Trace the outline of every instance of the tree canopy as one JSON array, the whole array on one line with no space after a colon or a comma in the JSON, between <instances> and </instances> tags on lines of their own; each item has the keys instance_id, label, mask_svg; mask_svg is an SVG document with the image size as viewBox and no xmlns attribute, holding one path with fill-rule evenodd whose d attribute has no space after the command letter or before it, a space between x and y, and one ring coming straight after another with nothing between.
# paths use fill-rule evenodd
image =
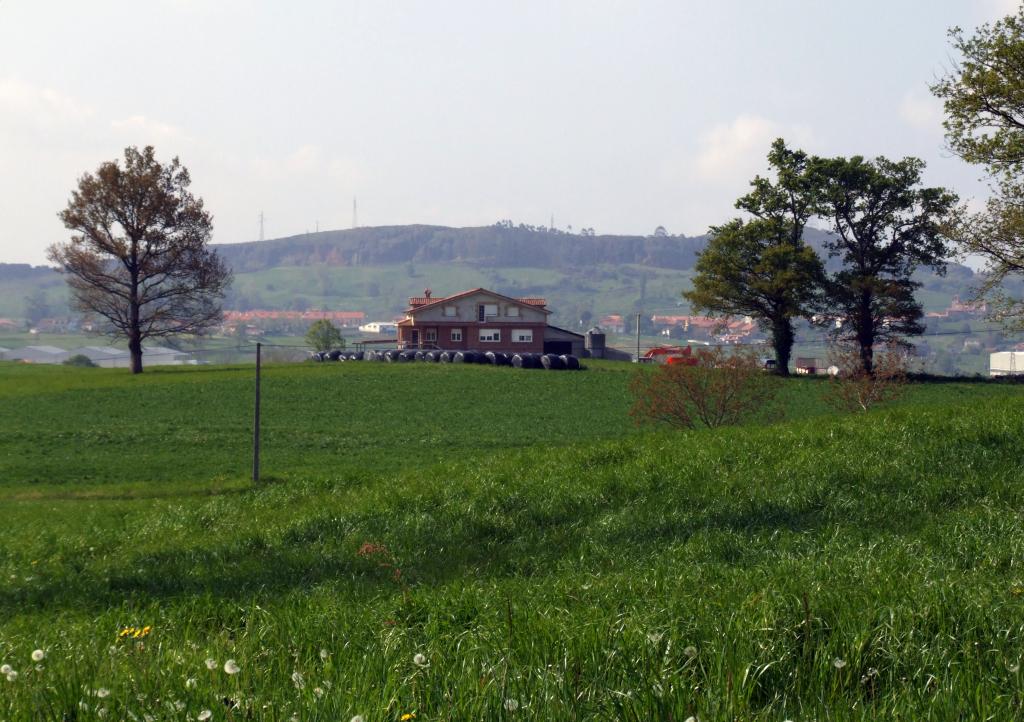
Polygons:
<instances>
[{"instance_id":1,"label":"tree canopy","mask_svg":"<svg viewBox=\"0 0 1024 722\"><path fill-rule=\"evenodd\" d=\"M333 349L344 348L345 342L340 330L328 319L320 319L313 322L310 326L305 337L307 344L317 352L325 352Z\"/></svg>"},{"instance_id":2,"label":"tree canopy","mask_svg":"<svg viewBox=\"0 0 1024 722\"><path fill-rule=\"evenodd\" d=\"M940 274L944 272L951 233L955 225L958 197L946 189L920 186L923 161L911 157L896 162L882 157L871 160L858 156L815 160L814 180L819 189L817 214L828 221L834 237L825 244L829 254L840 258L843 266L825 280L826 303L843 321L842 333L858 345L864 372L872 373L875 344L904 341L907 336L923 333L922 310L913 293L920 284L910 278L919 266L928 266Z\"/></svg>"},{"instance_id":3,"label":"tree canopy","mask_svg":"<svg viewBox=\"0 0 1024 722\"><path fill-rule=\"evenodd\" d=\"M819 300L823 266L816 252L802 241L805 225L814 212L817 193L811 172L811 159L804 152L787 148L783 139L773 142L768 158L776 179L757 177L751 183L752 191L737 201L736 207L754 216L752 220L735 219L721 226L712 227L708 244L698 257L692 290L683 294L694 308L726 316L752 316L771 333L778 374L786 375L794 339L793 319L813 314Z\"/></svg>"},{"instance_id":4,"label":"tree canopy","mask_svg":"<svg viewBox=\"0 0 1024 722\"><path fill-rule=\"evenodd\" d=\"M961 239L964 251L982 256L987 262L985 279L977 289L978 295L992 302L998 316L1024 326L1024 300L1008 297L1001 289L1007 276L1024 276L1024 6L1019 11L992 24L981 25L970 38L958 27L950 30L951 43L961 57L955 68L932 87L932 92L944 101L946 138L950 149L969 163L983 166L992 181L993 193L984 211L969 218L964 224Z\"/></svg>"},{"instance_id":5,"label":"tree canopy","mask_svg":"<svg viewBox=\"0 0 1024 722\"><path fill-rule=\"evenodd\" d=\"M74 305L89 316L103 318L110 335L128 339L133 374L142 371L142 342L149 338L203 332L222 320L220 301L231 280L231 272L208 245L212 232L212 221L201 200L189 193L190 175L176 157L166 166L157 161L150 145L141 151L134 147L125 148L123 166L116 161L104 162L95 174L86 173L80 179L66 208L59 215L65 226L75 234L68 241L50 246L49 257L67 275Z\"/></svg>"}]
</instances>

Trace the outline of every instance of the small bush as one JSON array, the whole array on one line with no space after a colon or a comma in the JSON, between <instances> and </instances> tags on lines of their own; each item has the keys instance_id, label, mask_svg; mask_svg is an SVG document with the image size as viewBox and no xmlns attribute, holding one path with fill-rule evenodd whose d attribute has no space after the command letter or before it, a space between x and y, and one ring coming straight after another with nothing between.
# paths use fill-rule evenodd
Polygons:
<instances>
[{"instance_id":1,"label":"small bush","mask_svg":"<svg viewBox=\"0 0 1024 722\"><path fill-rule=\"evenodd\" d=\"M872 373L865 372L858 347L851 344L836 344L831 347L828 357L832 374L825 396L825 401L838 410L849 412L865 412L875 406L897 400L904 394L907 381L908 364L907 349L900 345L889 346L874 353Z\"/></svg>"},{"instance_id":2,"label":"small bush","mask_svg":"<svg viewBox=\"0 0 1024 722\"><path fill-rule=\"evenodd\" d=\"M65 365L77 367L83 367L96 368L97 366L90 358L82 354L77 354L70 357L62 362Z\"/></svg>"},{"instance_id":3,"label":"small bush","mask_svg":"<svg viewBox=\"0 0 1024 722\"><path fill-rule=\"evenodd\" d=\"M630 385L635 401L629 413L637 423L665 423L679 428L714 427L737 424L749 418L765 415L772 405L777 389L777 380L762 370L757 354L747 350L726 351L722 348L702 348L695 353L695 365L676 364L660 366L653 371L638 370Z\"/></svg>"}]
</instances>

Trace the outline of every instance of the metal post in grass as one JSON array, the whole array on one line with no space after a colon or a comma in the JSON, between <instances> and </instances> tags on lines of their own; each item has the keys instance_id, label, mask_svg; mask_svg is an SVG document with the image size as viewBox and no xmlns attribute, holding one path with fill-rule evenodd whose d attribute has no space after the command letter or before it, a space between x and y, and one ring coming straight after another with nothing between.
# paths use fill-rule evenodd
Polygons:
<instances>
[{"instance_id":1,"label":"metal post in grass","mask_svg":"<svg viewBox=\"0 0 1024 722\"><path fill-rule=\"evenodd\" d=\"M261 363L261 343L257 342L256 347L255 397L254 414L253 445L252 479L254 483L259 481L260 467L260 397Z\"/></svg>"}]
</instances>

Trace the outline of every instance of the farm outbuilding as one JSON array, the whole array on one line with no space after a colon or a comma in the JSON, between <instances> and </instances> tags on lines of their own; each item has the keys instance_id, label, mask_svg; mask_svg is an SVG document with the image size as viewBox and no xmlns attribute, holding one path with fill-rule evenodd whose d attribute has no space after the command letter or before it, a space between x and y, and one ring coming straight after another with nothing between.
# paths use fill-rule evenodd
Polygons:
<instances>
[{"instance_id":1,"label":"farm outbuilding","mask_svg":"<svg viewBox=\"0 0 1024 722\"><path fill-rule=\"evenodd\" d=\"M990 354L990 376L994 377L1018 375L1024 375L1024 351L1005 351Z\"/></svg>"},{"instance_id":2,"label":"farm outbuilding","mask_svg":"<svg viewBox=\"0 0 1024 722\"><path fill-rule=\"evenodd\" d=\"M584 355L585 336L565 329L549 325L544 328L544 340L543 349L545 354L567 354L579 357Z\"/></svg>"},{"instance_id":3,"label":"farm outbuilding","mask_svg":"<svg viewBox=\"0 0 1024 722\"><path fill-rule=\"evenodd\" d=\"M10 351L7 356L9 359L21 361L27 363L45 363L54 364L61 363L70 356L66 350L51 346L43 345L37 346L28 346Z\"/></svg>"}]
</instances>

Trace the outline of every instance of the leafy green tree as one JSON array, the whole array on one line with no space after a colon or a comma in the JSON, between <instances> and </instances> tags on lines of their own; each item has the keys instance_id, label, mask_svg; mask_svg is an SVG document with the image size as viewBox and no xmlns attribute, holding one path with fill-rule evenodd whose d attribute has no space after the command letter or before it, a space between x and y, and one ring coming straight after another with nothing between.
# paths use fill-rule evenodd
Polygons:
<instances>
[{"instance_id":1,"label":"leafy green tree","mask_svg":"<svg viewBox=\"0 0 1024 722\"><path fill-rule=\"evenodd\" d=\"M37 289L24 298L24 313L29 325L34 326L43 319L51 316L51 308L45 292L41 289Z\"/></svg>"},{"instance_id":2,"label":"leafy green tree","mask_svg":"<svg viewBox=\"0 0 1024 722\"><path fill-rule=\"evenodd\" d=\"M994 192L983 211L966 221L961 241L964 251L982 256L987 262L986 275L976 292L993 304L996 316L1024 327L1024 299L1014 298L1003 290L1007 277L1024 277L1024 10L1023 6L1018 12L992 24L983 25L969 38L957 27L950 30L951 44L962 58L951 72L932 86L932 92L944 101L946 116L944 123L948 147L967 162L983 166L991 179Z\"/></svg>"},{"instance_id":3,"label":"leafy green tree","mask_svg":"<svg viewBox=\"0 0 1024 722\"><path fill-rule=\"evenodd\" d=\"M308 345L318 352L322 352L345 347L345 341L339 329L329 319L318 319L309 328L306 334L305 339Z\"/></svg>"},{"instance_id":4,"label":"leafy green tree","mask_svg":"<svg viewBox=\"0 0 1024 722\"><path fill-rule=\"evenodd\" d=\"M923 333L922 310L913 293L921 284L910 279L916 267L929 266L939 275L944 274L950 233L956 226L958 197L944 188L920 187L923 162L913 157L894 162L883 157L871 160L858 156L848 158L815 159L812 170L818 190L817 214L829 222L833 236L825 245L831 257L839 256L843 266L825 280L828 307L844 319L840 334L856 343L864 373L873 374L875 345L882 343L905 343L906 337Z\"/></svg>"},{"instance_id":5,"label":"leafy green tree","mask_svg":"<svg viewBox=\"0 0 1024 722\"><path fill-rule=\"evenodd\" d=\"M721 226L712 227L708 244L698 257L692 290L682 294L696 310L727 316L752 316L770 333L777 361L777 373L787 376L794 337L793 319L813 314L819 299L820 280L823 276L822 264L815 251L803 242L803 233L808 220L814 213L817 192L811 170L812 159L805 153L787 148L783 139L773 142L768 158L776 179L757 177L752 181L752 191L737 201L736 206L754 217L751 221L735 219Z\"/></svg>"}]
</instances>

